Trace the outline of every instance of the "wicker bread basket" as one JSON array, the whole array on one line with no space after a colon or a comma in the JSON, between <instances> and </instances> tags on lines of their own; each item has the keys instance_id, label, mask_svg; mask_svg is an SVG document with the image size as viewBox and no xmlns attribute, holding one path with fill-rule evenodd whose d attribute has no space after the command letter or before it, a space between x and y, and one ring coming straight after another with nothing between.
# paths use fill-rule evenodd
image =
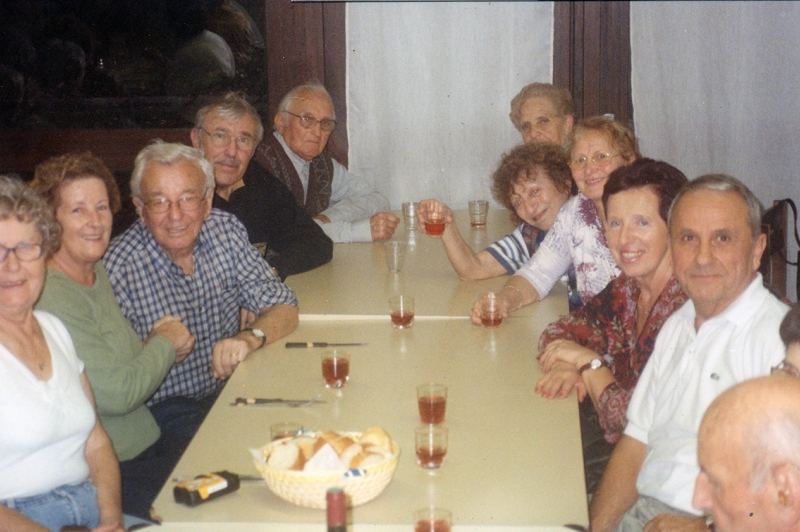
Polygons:
<instances>
[{"instance_id":1,"label":"wicker bread basket","mask_svg":"<svg viewBox=\"0 0 800 532\"><path fill-rule=\"evenodd\" d=\"M396 442L392 441L392 453L390 457L379 463L364 468L345 471L311 472L288 470L280 470L265 464L269 455L276 446L281 444L284 440L278 440L264 446L261 450L264 461L254 460L255 466L265 480L271 491L284 500L301 506L319 509L326 509L326 491L332 487L342 487L348 498L348 506L357 506L372 500L382 493L392 479L397 467L400 450ZM342 436L347 436L358 442L361 436L360 432L341 432Z\"/></svg>"}]
</instances>

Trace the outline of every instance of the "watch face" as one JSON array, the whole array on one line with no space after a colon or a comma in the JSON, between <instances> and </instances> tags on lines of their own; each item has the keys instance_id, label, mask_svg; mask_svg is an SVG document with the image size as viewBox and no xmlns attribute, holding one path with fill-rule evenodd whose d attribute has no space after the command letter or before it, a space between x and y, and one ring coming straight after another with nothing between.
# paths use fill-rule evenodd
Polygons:
<instances>
[{"instance_id":1,"label":"watch face","mask_svg":"<svg viewBox=\"0 0 800 532\"><path fill-rule=\"evenodd\" d=\"M595 369L599 368L602 364L602 361L599 359L593 359L591 363L591 369Z\"/></svg>"},{"instance_id":2,"label":"watch face","mask_svg":"<svg viewBox=\"0 0 800 532\"><path fill-rule=\"evenodd\" d=\"M255 336L259 338L263 338L265 337L265 333L262 330L258 329L249 329L250 332Z\"/></svg>"}]
</instances>

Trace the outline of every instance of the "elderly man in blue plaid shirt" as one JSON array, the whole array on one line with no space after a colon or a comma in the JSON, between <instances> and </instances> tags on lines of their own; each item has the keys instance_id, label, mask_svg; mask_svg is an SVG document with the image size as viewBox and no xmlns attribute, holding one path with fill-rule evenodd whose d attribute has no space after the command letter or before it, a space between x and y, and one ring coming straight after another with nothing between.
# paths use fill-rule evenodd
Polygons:
<instances>
[{"instance_id":1,"label":"elderly man in blue plaid shirt","mask_svg":"<svg viewBox=\"0 0 800 532\"><path fill-rule=\"evenodd\" d=\"M138 153L131 181L131 191L140 219L112 243L104 260L112 287L123 312L141 338L146 341L155 321L163 315L179 316L196 339L195 348L184 361L174 365L161 386L147 403L162 430L185 444L193 436L227 379L238 365L253 351L284 336L296 328L298 321L297 302L293 291L277 278L249 241L246 230L236 216L211 208L215 183L213 167L199 151L187 146L156 141ZM239 326L242 321L250 322L246 329Z\"/></svg>"}]
</instances>

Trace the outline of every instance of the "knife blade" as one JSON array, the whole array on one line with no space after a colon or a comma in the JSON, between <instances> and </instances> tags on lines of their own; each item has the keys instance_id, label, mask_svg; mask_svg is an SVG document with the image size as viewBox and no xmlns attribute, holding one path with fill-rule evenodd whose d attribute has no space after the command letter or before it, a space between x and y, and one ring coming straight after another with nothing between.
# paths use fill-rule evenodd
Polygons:
<instances>
[{"instance_id":1,"label":"knife blade","mask_svg":"<svg viewBox=\"0 0 800 532\"><path fill-rule=\"evenodd\" d=\"M238 407L245 406L259 405L280 404L284 404L290 406L299 406L314 403L325 403L325 401L319 401L319 396L318 396L310 400L289 400L278 398L249 398L237 397L234 402L229 405Z\"/></svg>"},{"instance_id":2,"label":"knife blade","mask_svg":"<svg viewBox=\"0 0 800 532\"><path fill-rule=\"evenodd\" d=\"M366 343L338 343L316 342L286 342L285 347L288 348L322 348L329 347L352 346L359 346L366 345Z\"/></svg>"}]
</instances>

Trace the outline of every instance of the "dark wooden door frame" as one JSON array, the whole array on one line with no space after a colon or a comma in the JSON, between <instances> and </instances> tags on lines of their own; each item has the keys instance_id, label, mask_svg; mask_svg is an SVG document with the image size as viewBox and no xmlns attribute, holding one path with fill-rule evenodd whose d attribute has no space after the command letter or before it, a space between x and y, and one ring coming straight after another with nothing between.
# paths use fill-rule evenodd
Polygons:
<instances>
[{"instance_id":1,"label":"dark wooden door frame","mask_svg":"<svg viewBox=\"0 0 800 532\"><path fill-rule=\"evenodd\" d=\"M633 108L631 92L630 7L629 2L554 2L554 18L553 83L568 88L574 96L578 118L613 112L617 120L633 128Z\"/></svg>"}]
</instances>

